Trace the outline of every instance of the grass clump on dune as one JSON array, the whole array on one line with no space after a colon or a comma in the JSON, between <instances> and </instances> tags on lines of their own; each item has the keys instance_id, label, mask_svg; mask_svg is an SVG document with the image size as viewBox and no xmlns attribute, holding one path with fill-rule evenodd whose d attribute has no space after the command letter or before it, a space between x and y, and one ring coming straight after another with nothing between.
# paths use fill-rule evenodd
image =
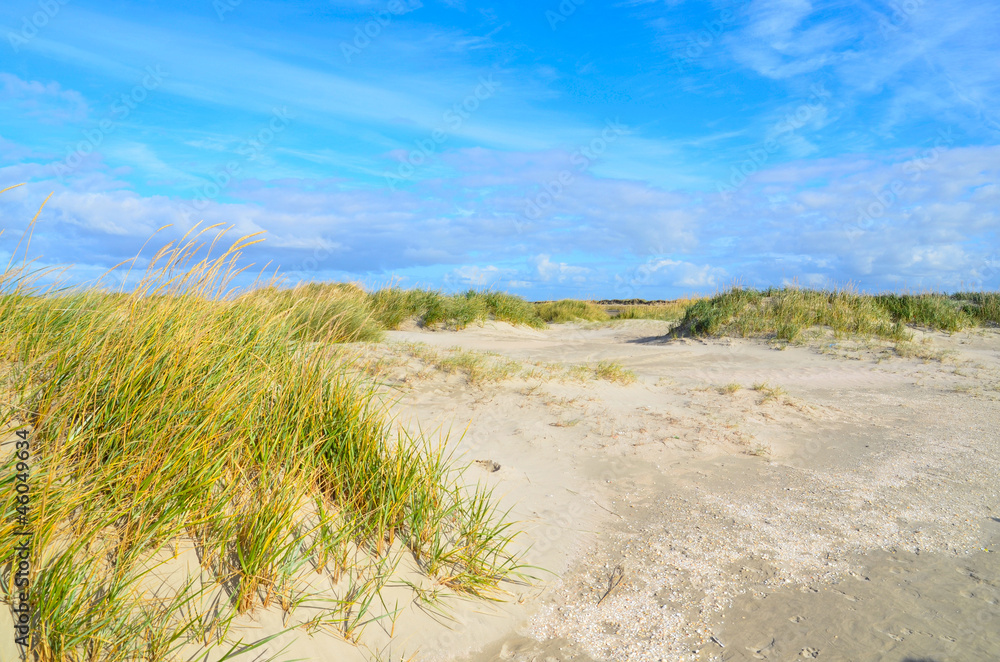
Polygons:
<instances>
[{"instance_id":1,"label":"grass clump on dune","mask_svg":"<svg viewBox=\"0 0 1000 662\"><path fill-rule=\"evenodd\" d=\"M677 321L683 318L686 310L694 301L690 299L682 299L671 301L643 302L639 300L631 300L623 301L611 300L594 302L590 301L566 299L558 301L535 303L538 314L545 322L560 323L579 321L639 320L644 319L666 321Z\"/></svg>"},{"instance_id":2,"label":"grass clump on dune","mask_svg":"<svg viewBox=\"0 0 1000 662\"><path fill-rule=\"evenodd\" d=\"M416 289L384 288L371 293L368 302L377 320L387 329L395 329L408 319L415 319L427 326L442 324L463 328L470 324L492 320L536 327L542 326L542 322L534 311L532 304L519 297L501 292L470 290L462 294L446 295L433 291Z\"/></svg>"},{"instance_id":3,"label":"grass clump on dune","mask_svg":"<svg viewBox=\"0 0 1000 662\"><path fill-rule=\"evenodd\" d=\"M609 319L609 315L599 306L588 301L572 300L567 299L558 301L535 304L538 315L544 322L561 323L577 321L605 321Z\"/></svg>"},{"instance_id":4,"label":"grass clump on dune","mask_svg":"<svg viewBox=\"0 0 1000 662\"><path fill-rule=\"evenodd\" d=\"M819 291L790 287L778 289L758 290L735 288L711 298L696 302L688 308L676 334L699 335L725 335L749 337L769 336L781 340L792 341L802 330L812 327L828 327L836 334L879 338L896 341L908 341L912 336L906 325L953 332L979 325L1000 323L1000 296L996 293L920 294L897 294L867 295L848 290Z\"/></svg>"},{"instance_id":5,"label":"grass clump on dune","mask_svg":"<svg viewBox=\"0 0 1000 662\"><path fill-rule=\"evenodd\" d=\"M665 321L678 321L684 318L687 309L694 301L689 299L682 299L664 303L640 304L617 306L604 306L607 312L614 314L614 319L645 319Z\"/></svg>"},{"instance_id":6,"label":"grass clump on dune","mask_svg":"<svg viewBox=\"0 0 1000 662\"><path fill-rule=\"evenodd\" d=\"M271 286L257 289L242 297L242 301L260 307L263 315L287 315L289 324L294 330L293 338L297 340L324 340L337 342L374 341L380 340L383 335L383 325L368 303L368 295L362 289L346 284L321 284L309 283L289 289L281 289Z\"/></svg>"},{"instance_id":7,"label":"grass clump on dune","mask_svg":"<svg viewBox=\"0 0 1000 662\"><path fill-rule=\"evenodd\" d=\"M885 294L874 297L878 304L882 306L891 318L906 324L953 332L976 324L972 317L967 314L961 302L945 295L922 294L916 295Z\"/></svg>"},{"instance_id":8,"label":"grass clump on dune","mask_svg":"<svg viewBox=\"0 0 1000 662\"><path fill-rule=\"evenodd\" d=\"M992 292L961 292L950 295L942 294L927 294L905 295L891 294L879 295L875 298L896 319L908 324L952 332L971 327L992 324L1000 324L1000 293Z\"/></svg>"},{"instance_id":9,"label":"grass clump on dune","mask_svg":"<svg viewBox=\"0 0 1000 662\"><path fill-rule=\"evenodd\" d=\"M953 299L962 302L963 311L979 325L1000 325L1000 292L960 292L952 295Z\"/></svg>"},{"instance_id":10,"label":"grass clump on dune","mask_svg":"<svg viewBox=\"0 0 1000 662\"><path fill-rule=\"evenodd\" d=\"M630 384L636 380L636 376L634 372L624 367L621 363L610 361L600 361L593 369L593 373L595 378L613 382L619 382L625 384Z\"/></svg>"},{"instance_id":11,"label":"grass clump on dune","mask_svg":"<svg viewBox=\"0 0 1000 662\"><path fill-rule=\"evenodd\" d=\"M788 341L795 339L802 330L815 326L827 326L836 333L878 337L896 340L904 340L910 337L903 324L892 319L874 297L861 295L848 290L820 291L791 288L760 290L735 288L711 298L698 301L688 308L675 334L700 336L704 335L717 336L725 335L745 337L769 336Z\"/></svg>"},{"instance_id":12,"label":"grass clump on dune","mask_svg":"<svg viewBox=\"0 0 1000 662\"><path fill-rule=\"evenodd\" d=\"M405 435L392 426L373 388L301 342L355 338L373 332L370 317L345 300L311 296L309 288L284 292L265 290L233 299L225 290L245 240L218 258L189 264L198 247L189 242L160 251L142 283L131 293L39 291L23 266L0 275L0 354L3 358L6 428L31 428L31 528L32 660L171 660L186 645L233 647L228 631L234 617L278 605L289 615L301 598L296 575L303 568L349 580L349 588L330 596L322 621L348 639L357 636L365 609L389 575L392 556L408 552L427 576L456 591L488 595L519 568L507 549L512 533L487 492L459 485L443 446ZM17 542L16 457L5 448L0 461L0 559L10 560ZM186 544L197 550L201 571L168 589L148 584L165 551ZM17 594L12 575L6 575L0 598L12 605Z\"/></svg>"},{"instance_id":13,"label":"grass clump on dune","mask_svg":"<svg viewBox=\"0 0 1000 662\"><path fill-rule=\"evenodd\" d=\"M388 287L370 293L351 283L310 283L284 289L273 287L263 288L246 295L245 299L271 306L274 310L287 309L302 339L328 337L326 329L337 327L336 341L371 341L380 339L383 331L397 329L406 321L413 320L424 326L443 325L461 329L471 324L493 320L538 328L543 325L532 304L519 297L502 292L471 290L450 296L431 290Z\"/></svg>"}]
</instances>

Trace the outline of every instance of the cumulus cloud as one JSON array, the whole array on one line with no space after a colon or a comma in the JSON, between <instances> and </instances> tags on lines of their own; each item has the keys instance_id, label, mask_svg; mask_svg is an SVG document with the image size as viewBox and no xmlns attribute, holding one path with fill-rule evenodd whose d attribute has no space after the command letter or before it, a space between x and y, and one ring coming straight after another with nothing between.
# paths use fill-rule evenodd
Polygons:
<instances>
[{"instance_id":1,"label":"cumulus cloud","mask_svg":"<svg viewBox=\"0 0 1000 662\"><path fill-rule=\"evenodd\" d=\"M446 284L477 288L484 288L496 286L498 282L504 275L509 277L515 270L503 270L493 265L483 267L472 265L466 265L455 269L446 274L444 278Z\"/></svg>"},{"instance_id":2,"label":"cumulus cloud","mask_svg":"<svg viewBox=\"0 0 1000 662\"><path fill-rule=\"evenodd\" d=\"M728 275L726 269L708 264L697 264L686 261L662 258L648 260L631 269L625 274L616 274L615 279L615 293L620 298L645 297L647 292L660 291L695 293L704 293L718 289L727 283Z\"/></svg>"},{"instance_id":3,"label":"cumulus cloud","mask_svg":"<svg viewBox=\"0 0 1000 662\"><path fill-rule=\"evenodd\" d=\"M19 113L44 123L55 124L84 120L88 113L88 106L82 95L77 91L64 89L58 82L27 81L13 74L0 72L0 101L12 105Z\"/></svg>"},{"instance_id":4,"label":"cumulus cloud","mask_svg":"<svg viewBox=\"0 0 1000 662\"><path fill-rule=\"evenodd\" d=\"M579 284L584 283L591 270L585 267L573 266L563 262L556 263L552 262L549 255L543 254L528 259L528 263L533 267L536 277L543 282L554 282L563 283L569 281Z\"/></svg>"}]
</instances>

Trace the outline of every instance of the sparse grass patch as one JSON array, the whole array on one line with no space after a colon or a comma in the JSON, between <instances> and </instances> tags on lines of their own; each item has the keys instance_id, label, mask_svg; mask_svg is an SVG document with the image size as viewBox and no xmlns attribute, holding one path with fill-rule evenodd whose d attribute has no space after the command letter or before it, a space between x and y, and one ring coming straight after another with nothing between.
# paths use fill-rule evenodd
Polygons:
<instances>
[{"instance_id":1,"label":"sparse grass patch","mask_svg":"<svg viewBox=\"0 0 1000 662\"><path fill-rule=\"evenodd\" d=\"M595 376L599 379L626 384L632 383L636 380L636 376L634 372L626 368L621 364L617 362L607 361L600 361L594 369Z\"/></svg>"},{"instance_id":2,"label":"sparse grass patch","mask_svg":"<svg viewBox=\"0 0 1000 662\"><path fill-rule=\"evenodd\" d=\"M523 368L521 364L494 353L484 353L456 348L447 356L438 360L437 366L446 372L461 372L465 373L470 383L477 385L485 383L503 381L520 375Z\"/></svg>"},{"instance_id":3,"label":"sparse grass patch","mask_svg":"<svg viewBox=\"0 0 1000 662\"><path fill-rule=\"evenodd\" d=\"M926 362L932 361L943 362L948 353L944 351L934 349L926 343L906 341L897 343L893 346L893 350L898 357L905 358L916 358Z\"/></svg>"},{"instance_id":4,"label":"sparse grass patch","mask_svg":"<svg viewBox=\"0 0 1000 662\"><path fill-rule=\"evenodd\" d=\"M723 395L729 395L733 394L742 389L742 385L738 383L733 382L718 388L718 392Z\"/></svg>"},{"instance_id":5,"label":"sparse grass patch","mask_svg":"<svg viewBox=\"0 0 1000 662\"><path fill-rule=\"evenodd\" d=\"M519 378L527 378L536 376L536 372L515 361L494 352L482 352L454 347L440 351L425 343L389 343L388 347L393 357L388 363L402 363L401 356L410 356L417 359L431 369L448 374L463 374L470 383L478 386ZM376 374L375 369L385 358L365 364L369 374Z\"/></svg>"},{"instance_id":6,"label":"sparse grass patch","mask_svg":"<svg viewBox=\"0 0 1000 662\"><path fill-rule=\"evenodd\" d=\"M768 382L764 382L753 384L753 390L762 394L762 398L759 404L763 404L771 400L776 400L788 393L783 388L776 386L771 386Z\"/></svg>"}]
</instances>

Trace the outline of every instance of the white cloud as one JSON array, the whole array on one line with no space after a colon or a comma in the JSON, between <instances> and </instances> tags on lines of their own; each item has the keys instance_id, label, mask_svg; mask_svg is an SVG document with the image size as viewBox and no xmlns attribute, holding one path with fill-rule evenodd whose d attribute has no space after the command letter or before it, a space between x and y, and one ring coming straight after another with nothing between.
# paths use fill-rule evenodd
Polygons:
<instances>
[{"instance_id":1,"label":"white cloud","mask_svg":"<svg viewBox=\"0 0 1000 662\"><path fill-rule=\"evenodd\" d=\"M544 283L554 282L561 283L571 282L577 284L584 284L591 269L584 267L570 265L564 262L554 263L547 254L541 254L528 259L528 263L533 267L535 276Z\"/></svg>"},{"instance_id":2,"label":"white cloud","mask_svg":"<svg viewBox=\"0 0 1000 662\"><path fill-rule=\"evenodd\" d=\"M696 264L686 261L662 258L647 261L635 267L629 274L616 276L616 282L620 289L624 288L635 290L654 288L688 288L702 292L718 288L726 284L728 275L725 269L707 264Z\"/></svg>"},{"instance_id":3,"label":"white cloud","mask_svg":"<svg viewBox=\"0 0 1000 662\"><path fill-rule=\"evenodd\" d=\"M482 288L495 286L500 279L511 274L513 270L504 270L492 265L481 267L473 265L467 265L455 269L445 275L445 282L450 285L457 285L469 287Z\"/></svg>"},{"instance_id":4,"label":"white cloud","mask_svg":"<svg viewBox=\"0 0 1000 662\"><path fill-rule=\"evenodd\" d=\"M28 81L9 73L0 72L0 102L9 102L17 108L18 112L44 123L58 124L86 119L88 112L88 104L78 91L65 89L57 82Z\"/></svg>"}]
</instances>

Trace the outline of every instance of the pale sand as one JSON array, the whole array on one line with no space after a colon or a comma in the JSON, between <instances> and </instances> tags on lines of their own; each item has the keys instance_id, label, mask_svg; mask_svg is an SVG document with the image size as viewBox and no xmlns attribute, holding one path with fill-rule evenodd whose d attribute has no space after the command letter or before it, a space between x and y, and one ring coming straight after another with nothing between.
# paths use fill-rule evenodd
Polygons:
<instances>
[{"instance_id":1,"label":"pale sand","mask_svg":"<svg viewBox=\"0 0 1000 662\"><path fill-rule=\"evenodd\" d=\"M526 562L547 569L533 585L509 585L508 602L499 605L450 597L451 619L432 613L403 586L388 590L385 601L402 609L394 627L384 620L367 626L357 649L327 632L311 637L298 629L267 646L268 654L287 646L280 659L340 660L593 661L811 659L924 661L1000 659L1000 480L1000 331L930 334L932 349L952 352L943 362L890 358L877 363L878 345L843 354L845 344L830 340L777 351L765 342L748 340L666 341L667 323L633 321L589 328L566 324L539 331L494 323L457 332L414 329L390 333L388 343L360 348L370 355L402 355L384 376L401 424L431 432L450 429L458 457L487 461L469 468L466 479L491 484L525 530ZM497 352L518 361L575 364L617 360L639 375L636 384L532 378L475 386L406 356L402 341ZM241 621L249 641L281 628L283 614L274 608ZM179 575L197 563L193 550L185 550L165 568ZM788 393L768 401L750 386L766 381ZM318 614L317 605L300 607L288 625ZM623 570L621 583L603 598L616 566ZM717 388L735 382L744 388L728 395ZM408 578L432 588L404 563Z\"/></svg>"},{"instance_id":2,"label":"pale sand","mask_svg":"<svg viewBox=\"0 0 1000 662\"><path fill-rule=\"evenodd\" d=\"M884 357L878 343L847 352L855 343L830 340L777 351L765 342L748 340L664 341L667 324L637 321L595 328L558 327L539 332L496 325L457 332L397 331L391 339L493 351L524 361L579 363L616 359L639 374L635 385L533 381L472 389L456 376L416 382L401 400L403 410L427 421L472 421L463 443L471 459L491 459L503 467L492 475L542 549L528 559L560 574L527 602L518 625L485 645L478 635L455 642L450 659L474 661L796 659L863 660L1000 660L1000 480L1000 407L1000 333L918 334L929 339L929 351L946 351L944 362ZM766 403L751 385L766 381L788 393ZM624 580L598 606L615 566L624 567ZM745 387L729 395L715 389L733 381Z\"/></svg>"}]
</instances>

